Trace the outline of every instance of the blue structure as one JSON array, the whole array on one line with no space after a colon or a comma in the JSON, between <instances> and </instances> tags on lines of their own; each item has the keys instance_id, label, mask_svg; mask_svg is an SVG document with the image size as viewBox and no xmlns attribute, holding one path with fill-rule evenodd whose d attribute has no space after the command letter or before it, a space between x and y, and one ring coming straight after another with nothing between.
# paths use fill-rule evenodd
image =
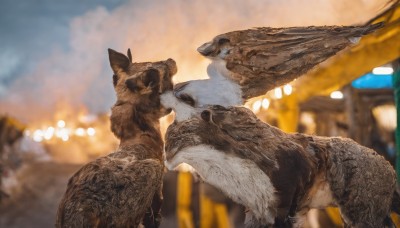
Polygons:
<instances>
[{"instance_id":1,"label":"blue structure","mask_svg":"<svg viewBox=\"0 0 400 228\"><path fill-rule=\"evenodd\" d=\"M372 73L368 73L355 80L351 83L352 87L359 89L382 89L386 88L390 89L393 88L393 84L392 80L393 76L392 74L381 75L377 75Z\"/></svg>"}]
</instances>

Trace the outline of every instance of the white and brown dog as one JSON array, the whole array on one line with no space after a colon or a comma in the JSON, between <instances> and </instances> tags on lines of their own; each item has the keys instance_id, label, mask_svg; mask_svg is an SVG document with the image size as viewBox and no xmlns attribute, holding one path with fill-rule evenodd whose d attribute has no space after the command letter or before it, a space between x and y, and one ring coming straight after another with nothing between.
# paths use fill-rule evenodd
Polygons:
<instances>
[{"instance_id":1,"label":"white and brown dog","mask_svg":"<svg viewBox=\"0 0 400 228\"><path fill-rule=\"evenodd\" d=\"M248 208L246 223L247 227L300 227L309 208L322 208L332 205L338 205L346 225L353 227L383 227L392 223L388 215L392 209L399 213L399 197L395 190L395 172L389 163L374 151L358 144L351 139L334 137L330 138L286 133L261 121L247 108L212 106L204 110L197 110L166 93L162 98L162 102L176 111L179 117L168 129L166 136L166 166L171 169L182 163L186 163L194 167L204 180L218 188L232 199Z\"/></svg>"}]
</instances>

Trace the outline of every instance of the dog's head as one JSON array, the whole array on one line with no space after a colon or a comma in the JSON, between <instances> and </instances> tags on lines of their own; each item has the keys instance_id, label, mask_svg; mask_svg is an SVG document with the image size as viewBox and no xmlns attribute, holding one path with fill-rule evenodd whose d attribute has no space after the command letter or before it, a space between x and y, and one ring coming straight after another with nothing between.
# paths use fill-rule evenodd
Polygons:
<instances>
[{"instance_id":1,"label":"dog's head","mask_svg":"<svg viewBox=\"0 0 400 228\"><path fill-rule=\"evenodd\" d=\"M238 128L249 123L249 122L253 122L257 121L257 117L249 109L242 107L235 107L231 106L229 107L225 107L218 105L214 105L201 112L201 118L205 121L218 127L230 126L231 127L236 127Z\"/></svg>"},{"instance_id":2,"label":"dog's head","mask_svg":"<svg viewBox=\"0 0 400 228\"><path fill-rule=\"evenodd\" d=\"M168 59L164 61L133 63L131 53L129 49L128 50L127 56L108 48L110 65L114 73L113 78L113 84L117 95L118 103L129 103L136 104L140 103L147 106L149 108L153 108L162 110L163 108L160 103L160 94L168 90L172 90L173 86L172 77L177 71L177 67L175 61L171 59Z\"/></svg>"}]
</instances>

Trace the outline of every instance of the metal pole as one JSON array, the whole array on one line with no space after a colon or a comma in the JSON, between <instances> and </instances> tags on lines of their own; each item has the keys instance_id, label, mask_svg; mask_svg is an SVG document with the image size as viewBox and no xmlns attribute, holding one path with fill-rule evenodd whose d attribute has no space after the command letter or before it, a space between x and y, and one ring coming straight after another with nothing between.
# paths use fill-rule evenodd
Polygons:
<instances>
[{"instance_id":1,"label":"metal pole","mask_svg":"<svg viewBox=\"0 0 400 228\"><path fill-rule=\"evenodd\" d=\"M393 63L392 62L394 71L393 76L393 86L395 102L396 107L397 111L397 125L395 133L396 147L396 166L395 164L396 170L398 184L400 181L400 59L396 59Z\"/></svg>"}]
</instances>

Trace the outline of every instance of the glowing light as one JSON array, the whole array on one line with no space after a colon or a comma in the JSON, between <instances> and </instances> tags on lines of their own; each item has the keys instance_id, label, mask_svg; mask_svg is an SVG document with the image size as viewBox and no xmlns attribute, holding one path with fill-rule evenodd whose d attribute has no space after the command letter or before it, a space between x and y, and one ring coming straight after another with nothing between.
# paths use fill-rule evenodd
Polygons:
<instances>
[{"instance_id":1,"label":"glowing light","mask_svg":"<svg viewBox=\"0 0 400 228\"><path fill-rule=\"evenodd\" d=\"M284 86L283 89L284 94L289 95L292 93L292 89L293 90L291 85L289 84L288 84Z\"/></svg>"},{"instance_id":2,"label":"glowing light","mask_svg":"<svg viewBox=\"0 0 400 228\"><path fill-rule=\"evenodd\" d=\"M340 91L335 91L331 93L330 96L332 99L343 99L343 93Z\"/></svg>"},{"instance_id":3,"label":"glowing light","mask_svg":"<svg viewBox=\"0 0 400 228\"><path fill-rule=\"evenodd\" d=\"M86 131L89 136L94 136L96 132L94 128L88 128L87 131Z\"/></svg>"},{"instance_id":4,"label":"glowing light","mask_svg":"<svg viewBox=\"0 0 400 228\"><path fill-rule=\"evenodd\" d=\"M60 120L57 122L57 126L61 128L65 127L66 123L65 125L65 121L61 120Z\"/></svg>"},{"instance_id":5,"label":"glowing light","mask_svg":"<svg viewBox=\"0 0 400 228\"><path fill-rule=\"evenodd\" d=\"M44 139L49 140L53 137L55 131L54 127L48 127L46 131L44 133Z\"/></svg>"},{"instance_id":6,"label":"glowing light","mask_svg":"<svg viewBox=\"0 0 400 228\"><path fill-rule=\"evenodd\" d=\"M37 142L39 142L43 141L43 131L41 130L35 130L33 134L33 140Z\"/></svg>"},{"instance_id":7,"label":"glowing light","mask_svg":"<svg viewBox=\"0 0 400 228\"><path fill-rule=\"evenodd\" d=\"M262 103L259 99L258 101L255 101L252 106L252 108L253 112L258 112L260 110Z\"/></svg>"},{"instance_id":8,"label":"glowing light","mask_svg":"<svg viewBox=\"0 0 400 228\"><path fill-rule=\"evenodd\" d=\"M394 71L392 67L378 67L374 68L372 72L374 73L372 74L381 75L385 75L392 74Z\"/></svg>"},{"instance_id":9,"label":"glowing light","mask_svg":"<svg viewBox=\"0 0 400 228\"><path fill-rule=\"evenodd\" d=\"M266 98L265 97L262 101L262 108L267 109L269 108L270 103L268 99Z\"/></svg>"},{"instance_id":10,"label":"glowing light","mask_svg":"<svg viewBox=\"0 0 400 228\"><path fill-rule=\"evenodd\" d=\"M277 88L274 90L274 94L277 99L281 99L283 95L282 92L281 88Z\"/></svg>"},{"instance_id":11,"label":"glowing light","mask_svg":"<svg viewBox=\"0 0 400 228\"><path fill-rule=\"evenodd\" d=\"M64 141L68 141L69 139L69 135L67 134L63 135L62 135L61 139Z\"/></svg>"},{"instance_id":12,"label":"glowing light","mask_svg":"<svg viewBox=\"0 0 400 228\"><path fill-rule=\"evenodd\" d=\"M56 137L63 139L67 137L65 136L69 136L69 133L68 129L62 128L64 129L57 129L55 133Z\"/></svg>"},{"instance_id":13,"label":"glowing light","mask_svg":"<svg viewBox=\"0 0 400 228\"><path fill-rule=\"evenodd\" d=\"M79 116L79 121L83 122L84 123L88 123L96 121L97 117L98 116L94 115L88 114L90 115L83 115Z\"/></svg>"},{"instance_id":14,"label":"glowing light","mask_svg":"<svg viewBox=\"0 0 400 228\"><path fill-rule=\"evenodd\" d=\"M87 133L86 132L83 128L77 128L75 131L75 135L83 137L81 136L83 136Z\"/></svg>"}]
</instances>

